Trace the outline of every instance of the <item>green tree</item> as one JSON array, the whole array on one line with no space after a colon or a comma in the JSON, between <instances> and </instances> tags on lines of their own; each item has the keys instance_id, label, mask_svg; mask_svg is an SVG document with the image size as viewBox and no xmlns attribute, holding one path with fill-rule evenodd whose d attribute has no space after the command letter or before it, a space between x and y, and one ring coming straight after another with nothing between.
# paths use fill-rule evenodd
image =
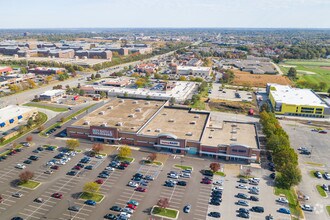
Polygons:
<instances>
[{"instance_id":1,"label":"green tree","mask_svg":"<svg viewBox=\"0 0 330 220\"><path fill-rule=\"evenodd\" d=\"M95 76L96 80L97 79L101 78L101 76L98 72Z\"/></svg>"},{"instance_id":2,"label":"green tree","mask_svg":"<svg viewBox=\"0 0 330 220\"><path fill-rule=\"evenodd\" d=\"M88 182L84 184L83 191L86 193L91 195L92 196L99 191L100 187L101 186L97 183L93 182Z\"/></svg>"},{"instance_id":3,"label":"green tree","mask_svg":"<svg viewBox=\"0 0 330 220\"><path fill-rule=\"evenodd\" d=\"M91 80L93 80L95 79L95 75L93 74L91 74L91 78L90 76Z\"/></svg>"},{"instance_id":4,"label":"green tree","mask_svg":"<svg viewBox=\"0 0 330 220\"><path fill-rule=\"evenodd\" d=\"M325 91L327 87L327 83L323 82L320 82L319 85L319 90L321 91Z\"/></svg>"},{"instance_id":5,"label":"green tree","mask_svg":"<svg viewBox=\"0 0 330 220\"><path fill-rule=\"evenodd\" d=\"M276 149L279 146L290 146L290 142L289 142L288 138L282 135L274 135L270 136L267 140L267 149L272 151Z\"/></svg>"},{"instance_id":6,"label":"green tree","mask_svg":"<svg viewBox=\"0 0 330 220\"><path fill-rule=\"evenodd\" d=\"M287 146L281 146L277 148L276 147L276 151L273 151L273 161L276 167L276 170L280 172L283 172L284 169L287 169L287 165L289 164L298 165L298 157L293 148L291 148Z\"/></svg>"},{"instance_id":7,"label":"green tree","mask_svg":"<svg viewBox=\"0 0 330 220\"><path fill-rule=\"evenodd\" d=\"M287 74L289 78L296 79L297 77L297 72L295 68L293 67L291 67L288 72L288 74Z\"/></svg>"},{"instance_id":8,"label":"green tree","mask_svg":"<svg viewBox=\"0 0 330 220\"><path fill-rule=\"evenodd\" d=\"M119 153L119 157L123 158L125 157L129 157L131 155L131 151L130 147L126 146L124 146L120 148Z\"/></svg>"},{"instance_id":9,"label":"green tree","mask_svg":"<svg viewBox=\"0 0 330 220\"><path fill-rule=\"evenodd\" d=\"M106 96L106 92L102 91L100 93L101 98L105 98Z\"/></svg>"},{"instance_id":10,"label":"green tree","mask_svg":"<svg viewBox=\"0 0 330 220\"><path fill-rule=\"evenodd\" d=\"M76 148L80 146L80 144L79 140L75 139L68 139L66 142L66 146L71 150L75 150Z\"/></svg>"},{"instance_id":11,"label":"green tree","mask_svg":"<svg viewBox=\"0 0 330 220\"><path fill-rule=\"evenodd\" d=\"M282 188L284 188L288 189L292 186L298 185L300 182L302 178L301 172L299 168L295 165L290 163L288 164L287 164L285 169L277 175L276 180L276 184Z\"/></svg>"}]
</instances>

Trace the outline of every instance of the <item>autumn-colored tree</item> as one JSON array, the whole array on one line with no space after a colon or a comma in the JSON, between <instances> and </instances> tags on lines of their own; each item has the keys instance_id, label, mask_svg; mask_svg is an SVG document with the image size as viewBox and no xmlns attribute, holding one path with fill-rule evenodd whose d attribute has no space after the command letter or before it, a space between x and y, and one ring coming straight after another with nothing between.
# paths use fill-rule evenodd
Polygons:
<instances>
[{"instance_id":1,"label":"autumn-colored tree","mask_svg":"<svg viewBox=\"0 0 330 220\"><path fill-rule=\"evenodd\" d=\"M84 192L89 194L92 195L93 195L99 191L100 187L100 185L98 183L94 182L88 182L84 184L83 190Z\"/></svg>"},{"instance_id":2,"label":"autumn-colored tree","mask_svg":"<svg viewBox=\"0 0 330 220\"><path fill-rule=\"evenodd\" d=\"M211 166L209 166L212 171L212 172L216 172L220 170L221 166L220 163L218 163L214 162L209 165Z\"/></svg>"},{"instance_id":3,"label":"autumn-colored tree","mask_svg":"<svg viewBox=\"0 0 330 220\"><path fill-rule=\"evenodd\" d=\"M40 125L38 128L39 133L40 132L44 130L45 129L44 125Z\"/></svg>"},{"instance_id":4,"label":"autumn-colored tree","mask_svg":"<svg viewBox=\"0 0 330 220\"><path fill-rule=\"evenodd\" d=\"M148 161L153 162L156 160L157 156L157 154L155 153L151 153L148 157Z\"/></svg>"},{"instance_id":5,"label":"autumn-colored tree","mask_svg":"<svg viewBox=\"0 0 330 220\"><path fill-rule=\"evenodd\" d=\"M69 139L66 141L66 145L70 150L74 150L78 147L79 147L80 144L79 140L75 139Z\"/></svg>"},{"instance_id":6,"label":"autumn-colored tree","mask_svg":"<svg viewBox=\"0 0 330 220\"><path fill-rule=\"evenodd\" d=\"M170 207L169 206L169 199L167 198L161 198L157 203L158 206L166 212L166 208Z\"/></svg>"},{"instance_id":7,"label":"autumn-colored tree","mask_svg":"<svg viewBox=\"0 0 330 220\"><path fill-rule=\"evenodd\" d=\"M104 145L100 143L97 143L93 145L92 150L96 153L98 153L104 149Z\"/></svg>"},{"instance_id":8,"label":"autumn-colored tree","mask_svg":"<svg viewBox=\"0 0 330 220\"><path fill-rule=\"evenodd\" d=\"M25 183L27 182L34 177L34 173L32 171L26 170L22 172L19 174L19 179L21 183Z\"/></svg>"},{"instance_id":9,"label":"autumn-colored tree","mask_svg":"<svg viewBox=\"0 0 330 220\"><path fill-rule=\"evenodd\" d=\"M123 157L121 158L126 157L127 157L131 155L131 151L130 147L126 146L124 146L120 148L119 153L119 157Z\"/></svg>"},{"instance_id":10,"label":"autumn-colored tree","mask_svg":"<svg viewBox=\"0 0 330 220\"><path fill-rule=\"evenodd\" d=\"M33 138L32 136L27 136L26 139L27 142L32 142Z\"/></svg>"}]
</instances>

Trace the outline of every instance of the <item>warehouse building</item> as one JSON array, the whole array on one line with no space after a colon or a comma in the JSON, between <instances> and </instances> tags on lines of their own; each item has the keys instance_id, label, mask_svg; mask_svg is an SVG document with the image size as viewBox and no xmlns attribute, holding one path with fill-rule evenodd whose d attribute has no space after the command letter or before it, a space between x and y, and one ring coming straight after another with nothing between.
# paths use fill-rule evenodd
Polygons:
<instances>
[{"instance_id":1,"label":"warehouse building","mask_svg":"<svg viewBox=\"0 0 330 220\"><path fill-rule=\"evenodd\" d=\"M5 131L9 128L21 123L23 121L27 120L32 116L37 113L36 109L28 107L12 105L8 106L0 109L0 129L1 131Z\"/></svg>"},{"instance_id":2,"label":"warehouse building","mask_svg":"<svg viewBox=\"0 0 330 220\"><path fill-rule=\"evenodd\" d=\"M196 155L228 160L239 160L247 162L259 162L260 152L254 124L225 121L219 122L211 119L210 112L194 110L186 107L175 107L167 105L169 101L120 98L116 98L109 102L100 108L90 113L67 128L68 137L88 139L92 141L114 144L124 144L142 147L149 147L157 150L171 153Z\"/></svg>"},{"instance_id":3,"label":"warehouse building","mask_svg":"<svg viewBox=\"0 0 330 220\"><path fill-rule=\"evenodd\" d=\"M311 90L310 89L306 89L292 88L291 86L274 84L267 84L267 94L274 110L276 114L283 115L294 116L311 117L322 118L330 116L330 106Z\"/></svg>"},{"instance_id":4,"label":"warehouse building","mask_svg":"<svg viewBox=\"0 0 330 220\"><path fill-rule=\"evenodd\" d=\"M65 90L51 90L47 91L43 93L39 96L40 100L47 101L55 101L60 98L65 94Z\"/></svg>"}]
</instances>

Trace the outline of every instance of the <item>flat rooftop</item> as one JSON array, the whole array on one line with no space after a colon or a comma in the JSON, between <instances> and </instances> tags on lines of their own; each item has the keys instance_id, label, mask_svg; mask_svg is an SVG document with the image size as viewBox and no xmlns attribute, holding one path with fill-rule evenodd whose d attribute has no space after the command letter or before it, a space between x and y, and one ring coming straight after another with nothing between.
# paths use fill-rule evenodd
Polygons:
<instances>
[{"instance_id":1,"label":"flat rooftop","mask_svg":"<svg viewBox=\"0 0 330 220\"><path fill-rule=\"evenodd\" d=\"M316 106L328 107L325 102L321 99L313 92L309 89L305 89L293 88L289 86L283 85L274 84L270 84L271 88L270 87L270 92L276 102L295 105Z\"/></svg>"},{"instance_id":2,"label":"flat rooftop","mask_svg":"<svg viewBox=\"0 0 330 220\"><path fill-rule=\"evenodd\" d=\"M146 135L157 136L162 133L168 133L172 134L176 136L180 139L184 139L196 141L199 141L201 137L203 129L207 119L207 114L203 114L196 112L191 112L187 109L163 108L151 121L148 125L144 127L140 133Z\"/></svg>"},{"instance_id":3,"label":"flat rooftop","mask_svg":"<svg viewBox=\"0 0 330 220\"><path fill-rule=\"evenodd\" d=\"M133 132L137 132L140 127L145 124L150 117L157 112L157 110L166 102L149 100L127 99L122 99L116 98L82 118L73 124L73 126L87 127L92 126L96 126L117 127L121 131Z\"/></svg>"},{"instance_id":4,"label":"flat rooftop","mask_svg":"<svg viewBox=\"0 0 330 220\"><path fill-rule=\"evenodd\" d=\"M258 148L256 140L256 136L255 129L253 124L234 123L228 122L210 121L210 125L205 128L205 132L201 141L202 145L213 146L217 146L220 144L230 145L231 144L239 144L248 146L252 148Z\"/></svg>"},{"instance_id":5,"label":"flat rooftop","mask_svg":"<svg viewBox=\"0 0 330 220\"><path fill-rule=\"evenodd\" d=\"M39 95L43 96L54 96L60 94L65 94L65 90L49 90L47 91L46 91L43 93Z\"/></svg>"},{"instance_id":6,"label":"flat rooftop","mask_svg":"<svg viewBox=\"0 0 330 220\"><path fill-rule=\"evenodd\" d=\"M207 67L193 66L177 66L178 70L188 70L203 71L210 71L211 69L211 67Z\"/></svg>"},{"instance_id":7,"label":"flat rooftop","mask_svg":"<svg viewBox=\"0 0 330 220\"><path fill-rule=\"evenodd\" d=\"M33 108L22 106L12 105L10 105L6 107L0 109L0 123L2 123L7 121L11 119L13 119L17 120L17 116L19 116L25 113L29 112L33 110Z\"/></svg>"}]
</instances>

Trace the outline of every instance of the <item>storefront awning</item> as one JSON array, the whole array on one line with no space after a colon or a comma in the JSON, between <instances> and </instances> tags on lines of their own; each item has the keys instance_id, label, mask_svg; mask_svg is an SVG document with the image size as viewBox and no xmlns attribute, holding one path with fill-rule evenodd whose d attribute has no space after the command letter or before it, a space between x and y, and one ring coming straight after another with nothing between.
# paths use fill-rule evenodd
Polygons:
<instances>
[{"instance_id":1,"label":"storefront awning","mask_svg":"<svg viewBox=\"0 0 330 220\"><path fill-rule=\"evenodd\" d=\"M163 148L173 149L180 150L189 151L190 150L189 146L188 148L182 148L173 146L163 145L158 144L154 145L154 147L158 147Z\"/></svg>"},{"instance_id":2,"label":"storefront awning","mask_svg":"<svg viewBox=\"0 0 330 220\"><path fill-rule=\"evenodd\" d=\"M256 156L246 157L244 156L234 155L223 153L217 153L204 151L200 151L200 153L205 154L220 156L222 156L234 158L244 159L251 160L256 160L257 158Z\"/></svg>"},{"instance_id":3,"label":"storefront awning","mask_svg":"<svg viewBox=\"0 0 330 220\"><path fill-rule=\"evenodd\" d=\"M110 137L98 136L88 135L88 137L95 138L97 138L109 140L121 140L121 138L114 138Z\"/></svg>"}]
</instances>

